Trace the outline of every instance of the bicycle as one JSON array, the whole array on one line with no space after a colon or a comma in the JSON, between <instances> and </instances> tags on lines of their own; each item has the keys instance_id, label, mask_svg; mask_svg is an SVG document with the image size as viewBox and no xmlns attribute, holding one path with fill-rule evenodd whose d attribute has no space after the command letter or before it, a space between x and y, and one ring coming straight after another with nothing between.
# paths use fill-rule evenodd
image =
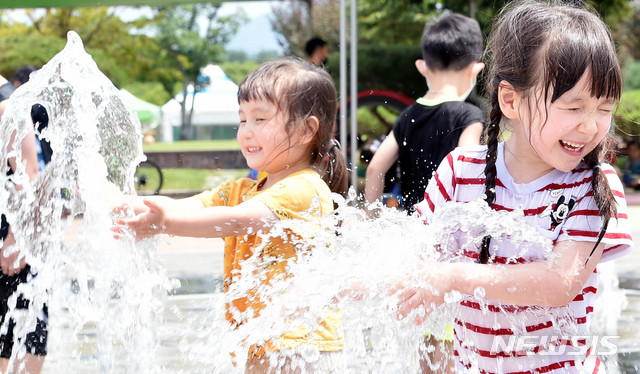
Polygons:
<instances>
[{"instance_id":1,"label":"bicycle","mask_svg":"<svg viewBox=\"0 0 640 374\"><path fill-rule=\"evenodd\" d=\"M134 182L136 193L141 196L158 195L163 184L163 176L161 168L154 162L149 160L147 160L140 163L136 168L134 175Z\"/></svg>"}]
</instances>

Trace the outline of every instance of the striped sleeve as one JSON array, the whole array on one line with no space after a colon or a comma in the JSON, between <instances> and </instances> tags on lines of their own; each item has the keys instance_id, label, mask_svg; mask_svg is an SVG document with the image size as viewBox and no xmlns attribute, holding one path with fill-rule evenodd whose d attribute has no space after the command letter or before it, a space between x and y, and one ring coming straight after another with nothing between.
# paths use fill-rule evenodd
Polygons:
<instances>
[{"instance_id":1,"label":"striped sleeve","mask_svg":"<svg viewBox=\"0 0 640 374\"><path fill-rule=\"evenodd\" d=\"M609 165L603 164L602 167L616 201L617 216L610 219L606 232L602 240L605 246L601 261L608 261L621 256L629 252L633 246L625 196L623 187L614 169ZM585 195L579 198L574 209L568 218L557 241L569 240L595 242L598 237L602 223L598 208L593 197L593 190L589 189Z\"/></svg>"},{"instance_id":2,"label":"striped sleeve","mask_svg":"<svg viewBox=\"0 0 640 374\"><path fill-rule=\"evenodd\" d=\"M454 165L455 151L448 154L443 160L430 180L424 195L424 200L414 206L415 210L426 223L430 223L430 220L436 208L448 201L452 201L454 195L456 178L455 177Z\"/></svg>"}]
</instances>

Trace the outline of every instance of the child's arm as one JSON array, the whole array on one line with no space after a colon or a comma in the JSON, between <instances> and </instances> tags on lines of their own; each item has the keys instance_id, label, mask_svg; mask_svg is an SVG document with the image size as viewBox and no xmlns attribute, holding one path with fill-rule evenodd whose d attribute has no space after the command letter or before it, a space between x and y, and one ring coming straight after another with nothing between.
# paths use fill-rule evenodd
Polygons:
<instances>
[{"instance_id":1,"label":"child's arm","mask_svg":"<svg viewBox=\"0 0 640 374\"><path fill-rule=\"evenodd\" d=\"M107 194L107 198L111 207L114 212L125 212L129 209L132 209L134 214L137 215L149 210L143 201L150 200L163 207L163 209L169 211L173 210L188 209L186 210L204 208L202 202L195 196L179 199L175 199L165 196L147 196L127 195L123 193L117 185L109 183Z\"/></svg>"},{"instance_id":2,"label":"child's arm","mask_svg":"<svg viewBox=\"0 0 640 374\"><path fill-rule=\"evenodd\" d=\"M273 212L263 203L257 199L251 199L238 205L231 207L224 206L204 207L196 197L181 200L163 199L144 199L144 204L148 207L146 211L131 218L118 220L119 224L124 225L134 231L137 239L141 239L161 233L165 233L171 235L210 238L232 236L247 233L252 230L256 231L263 227L269 220L277 219ZM194 209L197 203L202 209ZM177 206L180 202L188 204Z\"/></svg>"},{"instance_id":3,"label":"child's arm","mask_svg":"<svg viewBox=\"0 0 640 374\"><path fill-rule=\"evenodd\" d=\"M5 275L13 276L22 270L26 265L25 258L19 250L7 255L7 250L16 243L14 235L12 231L12 227L9 225L7 235L0 247L0 267ZM38 173L36 144L35 135L32 131L29 131L22 140L20 146L22 159L25 164L25 171L30 183L36 178ZM16 132L13 132L8 143L7 152L14 150L14 143L16 140ZM10 168L15 172L18 167L16 157L11 157L8 161ZM15 186L16 190L20 190L24 187L18 182ZM2 112L7 101L2 101ZM19 257L19 262L15 262ZM25 181L16 181L19 182L27 182Z\"/></svg>"},{"instance_id":4,"label":"child's arm","mask_svg":"<svg viewBox=\"0 0 640 374\"><path fill-rule=\"evenodd\" d=\"M367 168L365 184L365 199L367 204L371 204L379 200L383 194L385 174L397 159L398 157L399 148L392 131L385 139L375 153Z\"/></svg>"},{"instance_id":5,"label":"child's arm","mask_svg":"<svg viewBox=\"0 0 640 374\"><path fill-rule=\"evenodd\" d=\"M471 145L476 145L480 144L480 141L483 130L483 124L480 122L475 122L466 127L461 134L457 146L459 147Z\"/></svg>"},{"instance_id":6,"label":"child's arm","mask_svg":"<svg viewBox=\"0 0 640 374\"><path fill-rule=\"evenodd\" d=\"M25 165L25 170L30 182L36 178L38 173L38 165L35 135L33 131L28 131L20 143L22 161L27 163ZM16 140L16 132L12 132L7 151L8 152L14 151L14 143ZM8 160L11 171L12 169L15 173L17 169L16 157L12 157ZM15 189L22 189L22 186L18 184Z\"/></svg>"},{"instance_id":7,"label":"child's arm","mask_svg":"<svg viewBox=\"0 0 640 374\"><path fill-rule=\"evenodd\" d=\"M176 199L165 196L136 196L134 199L134 211L136 215L147 210L147 205L145 204L145 200L151 201L156 204L162 206L165 211L177 211L184 210L188 211L205 208L201 201L197 197L193 196L180 199Z\"/></svg>"},{"instance_id":8,"label":"child's arm","mask_svg":"<svg viewBox=\"0 0 640 374\"><path fill-rule=\"evenodd\" d=\"M403 318L412 310L422 305L428 314L434 307L443 303L444 294L455 290L472 296L479 287L484 289L484 297L497 302L525 306L557 307L569 304L580 292L599 261L604 249L604 244L600 244L587 263L586 261L595 243L588 242L562 241L555 246L553 255L549 260L515 265L492 265L472 263L452 263L440 264L429 269L429 273L422 274L421 278L434 286L431 290L419 287L408 287L400 286L399 299L399 315ZM415 323L420 324L427 318L417 316Z\"/></svg>"}]
</instances>

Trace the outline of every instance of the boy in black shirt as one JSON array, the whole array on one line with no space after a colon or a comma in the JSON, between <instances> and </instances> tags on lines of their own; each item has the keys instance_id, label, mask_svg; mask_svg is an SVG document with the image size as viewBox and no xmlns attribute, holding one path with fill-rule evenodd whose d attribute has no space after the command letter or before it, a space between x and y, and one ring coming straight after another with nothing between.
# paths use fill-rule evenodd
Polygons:
<instances>
[{"instance_id":1,"label":"boy in black shirt","mask_svg":"<svg viewBox=\"0 0 640 374\"><path fill-rule=\"evenodd\" d=\"M415 62L416 67L426 80L428 92L400 114L392 131L380 146L371 160L366 173L365 198L368 204L380 200L384 185L384 175L398 159L401 171L401 193L404 208L411 212L414 205L424 199L424 192L431 176L447 154L458 146L479 144L483 129L484 115L479 108L465 101L475 84L477 76L485 65L480 62L483 48L482 35L479 25L476 20L457 14L448 14L426 23L422 38L422 51L423 59Z\"/></svg>"}]
</instances>

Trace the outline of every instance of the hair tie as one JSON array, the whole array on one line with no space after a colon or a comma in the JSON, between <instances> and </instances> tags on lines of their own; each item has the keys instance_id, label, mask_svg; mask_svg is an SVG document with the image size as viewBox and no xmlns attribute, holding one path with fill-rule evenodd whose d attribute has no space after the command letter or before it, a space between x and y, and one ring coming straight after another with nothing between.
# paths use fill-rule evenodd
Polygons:
<instances>
[{"instance_id":1,"label":"hair tie","mask_svg":"<svg viewBox=\"0 0 640 374\"><path fill-rule=\"evenodd\" d=\"M596 169L601 169L601 165L599 164L598 164L593 167L594 171Z\"/></svg>"},{"instance_id":2,"label":"hair tie","mask_svg":"<svg viewBox=\"0 0 640 374\"><path fill-rule=\"evenodd\" d=\"M339 141L334 138L330 140L330 145L329 143L328 151L334 150L333 149L333 148L337 148L340 150L341 150L341 146L339 142Z\"/></svg>"}]
</instances>

